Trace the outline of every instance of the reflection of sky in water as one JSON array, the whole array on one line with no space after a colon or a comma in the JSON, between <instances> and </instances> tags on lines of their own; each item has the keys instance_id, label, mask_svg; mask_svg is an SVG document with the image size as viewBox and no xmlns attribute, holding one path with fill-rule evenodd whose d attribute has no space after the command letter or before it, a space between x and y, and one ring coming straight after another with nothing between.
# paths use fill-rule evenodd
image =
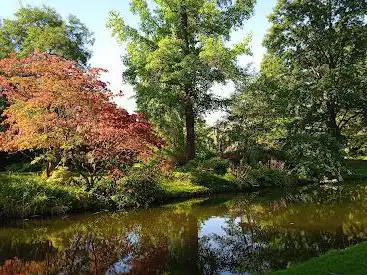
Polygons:
<instances>
[{"instance_id":1,"label":"reflection of sky in water","mask_svg":"<svg viewBox=\"0 0 367 275\"><path fill-rule=\"evenodd\" d=\"M234 219L227 216L220 217L212 217L201 223L201 227L198 234L198 238L207 238L207 244L213 249L220 249L223 254L232 255L234 247L230 245L224 246L218 243L216 239L218 237L227 237L232 238L235 236L228 236L226 229L228 229L228 224L231 223L235 225L235 227L240 228L241 218L239 217L234 218ZM261 243L256 242L255 243L250 231L241 231L243 234L240 235L238 241L247 245L249 249L255 251L266 245ZM233 271L223 270L217 270L217 274L224 275L232 275L243 274L247 275L252 274L248 272L242 273L237 273ZM241 222L247 221L247 218L243 218ZM245 253L242 257L246 257Z\"/></svg>"},{"instance_id":2,"label":"reflection of sky in water","mask_svg":"<svg viewBox=\"0 0 367 275\"><path fill-rule=\"evenodd\" d=\"M117 262L115 263L107 270L105 274L108 275L123 274L128 273L131 271L132 267L131 262L134 258L134 254L135 253L131 252L129 254ZM130 244L135 246L139 245L140 239L139 231L142 228L138 227L132 231L127 234L127 238Z\"/></svg>"},{"instance_id":3,"label":"reflection of sky in water","mask_svg":"<svg viewBox=\"0 0 367 275\"><path fill-rule=\"evenodd\" d=\"M230 221L230 217L211 217L202 223L201 227L198 234L198 238L208 237L210 239L209 243L212 248L218 248L220 247L218 243L212 238L213 235L222 236L226 235L225 228L227 227L227 223ZM223 270L218 272L219 275L234 275L241 274ZM240 221L240 218L236 218L234 221L235 224L238 225ZM245 273L245 275L249 274ZM230 253L230 251L227 252Z\"/></svg>"},{"instance_id":4,"label":"reflection of sky in water","mask_svg":"<svg viewBox=\"0 0 367 275\"><path fill-rule=\"evenodd\" d=\"M215 233L214 234L222 235L226 233L225 232L223 228L226 226L226 222L230 219L229 218L221 217L211 217L202 223L199 233L199 238Z\"/></svg>"},{"instance_id":5,"label":"reflection of sky in water","mask_svg":"<svg viewBox=\"0 0 367 275\"><path fill-rule=\"evenodd\" d=\"M139 232L133 231L131 232L129 232L127 236L128 241L132 244L135 245L137 245L139 243L140 239L140 237Z\"/></svg>"},{"instance_id":6,"label":"reflection of sky in water","mask_svg":"<svg viewBox=\"0 0 367 275\"><path fill-rule=\"evenodd\" d=\"M131 261L133 258L132 253L129 253L129 255L125 257L121 260L112 265L106 272L105 274L108 275L122 274L127 273L131 271Z\"/></svg>"}]
</instances>

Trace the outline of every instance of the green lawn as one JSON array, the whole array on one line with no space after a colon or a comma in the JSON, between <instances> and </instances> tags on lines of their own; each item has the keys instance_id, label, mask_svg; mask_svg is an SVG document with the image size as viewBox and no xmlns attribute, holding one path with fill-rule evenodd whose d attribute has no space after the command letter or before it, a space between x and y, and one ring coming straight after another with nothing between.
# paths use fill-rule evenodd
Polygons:
<instances>
[{"instance_id":1,"label":"green lawn","mask_svg":"<svg viewBox=\"0 0 367 275\"><path fill-rule=\"evenodd\" d=\"M194 194L199 194L208 193L209 189L206 187L199 185L195 184L193 181L193 177L188 173L175 172L172 177L164 179L161 182L163 189L168 196L171 197L177 198L190 196Z\"/></svg>"},{"instance_id":2,"label":"green lawn","mask_svg":"<svg viewBox=\"0 0 367 275\"><path fill-rule=\"evenodd\" d=\"M344 275L348 274L353 275L367 275L367 243L363 243L344 250L331 251L317 258L314 258L306 262L293 266L286 270L283 270L271 273L271 274L282 275L316 275L320 274L331 275L335 275L337 274Z\"/></svg>"}]
</instances>

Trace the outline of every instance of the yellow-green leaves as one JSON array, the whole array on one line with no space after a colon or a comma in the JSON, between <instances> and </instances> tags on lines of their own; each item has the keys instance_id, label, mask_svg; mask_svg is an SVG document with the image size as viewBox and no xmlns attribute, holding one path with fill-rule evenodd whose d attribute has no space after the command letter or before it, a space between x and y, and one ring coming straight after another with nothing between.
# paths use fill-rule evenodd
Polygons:
<instances>
[{"instance_id":1,"label":"yellow-green leaves","mask_svg":"<svg viewBox=\"0 0 367 275\"><path fill-rule=\"evenodd\" d=\"M43 6L42 8L32 7L23 8L17 11L15 15L15 19L4 19L0 26L0 58L3 58L9 54L14 52L21 56L27 56L37 50L59 55L65 58L77 61L83 65L86 65L91 55L91 51L89 47L93 45L94 41L93 35L81 21L76 16L70 16L65 21L54 9Z\"/></svg>"},{"instance_id":2,"label":"yellow-green leaves","mask_svg":"<svg viewBox=\"0 0 367 275\"><path fill-rule=\"evenodd\" d=\"M203 46L200 52L199 56L201 60L210 66L212 66L221 70L230 78L236 76L232 75L237 72L237 58L242 55L247 54L248 56L251 52L249 46L250 37L246 37L243 41L231 47L226 45L224 39L220 39L215 37L209 37L201 36L199 39Z\"/></svg>"}]
</instances>

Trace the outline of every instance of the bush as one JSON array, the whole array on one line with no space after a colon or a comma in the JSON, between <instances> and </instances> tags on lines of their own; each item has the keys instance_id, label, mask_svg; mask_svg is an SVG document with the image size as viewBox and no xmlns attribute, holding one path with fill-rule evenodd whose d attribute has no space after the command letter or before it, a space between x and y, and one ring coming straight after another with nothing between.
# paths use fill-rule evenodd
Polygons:
<instances>
[{"instance_id":1,"label":"bush","mask_svg":"<svg viewBox=\"0 0 367 275\"><path fill-rule=\"evenodd\" d=\"M291 180L290 176L285 173L284 171L266 168L259 168L255 169L250 169L247 175L243 180L245 181L245 185L249 186L250 187L268 187L283 186L291 184Z\"/></svg>"},{"instance_id":2,"label":"bush","mask_svg":"<svg viewBox=\"0 0 367 275\"><path fill-rule=\"evenodd\" d=\"M117 207L116 204L112 198L113 196L117 194L117 186L115 182L110 180L104 179L103 179L97 183L89 192L89 193L95 200L99 204L100 208L114 209Z\"/></svg>"},{"instance_id":3,"label":"bush","mask_svg":"<svg viewBox=\"0 0 367 275\"><path fill-rule=\"evenodd\" d=\"M199 169L207 171L211 171L219 175L224 175L226 174L229 167L229 162L228 160L217 157L215 157L204 161L199 165Z\"/></svg>"},{"instance_id":4,"label":"bush","mask_svg":"<svg viewBox=\"0 0 367 275\"><path fill-rule=\"evenodd\" d=\"M52 182L57 184L68 185L72 182L73 178L73 175L71 171L66 167L64 167L60 166L53 171L51 175L47 180L47 181Z\"/></svg>"},{"instance_id":5,"label":"bush","mask_svg":"<svg viewBox=\"0 0 367 275\"><path fill-rule=\"evenodd\" d=\"M117 183L117 194L111 197L116 204L119 209L128 207L132 208L139 207L147 207L155 201L161 196L162 190L159 183L159 171L153 167L148 167L145 166L141 167L135 167L130 170L126 176Z\"/></svg>"},{"instance_id":6,"label":"bush","mask_svg":"<svg viewBox=\"0 0 367 275\"><path fill-rule=\"evenodd\" d=\"M214 173L218 175L224 175L226 174L229 167L229 161L225 159L223 159L219 157L213 157L213 158L202 160L195 159L190 161L186 165L185 170L192 171L197 170L201 172L210 172Z\"/></svg>"},{"instance_id":7,"label":"bush","mask_svg":"<svg viewBox=\"0 0 367 275\"><path fill-rule=\"evenodd\" d=\"M44 181L42 178L34 175L0 175L0 218L6 218L10 217L17 218L23 218L35 215L54 215L63 214L74 211L80 211L93 208L94 202L89 195L80 188L72 187L66 187L53 183Z\"/></svg>"},{"instance_id":8,"label":"bush","mask_svg":"<svg viewBox=\"0 0 367 275\"><path fill-rule=\"evenodd\" d=\"M230 180L229 180L225 177L214 174L210 172L196 172L193 174L194 178L193 181L195 184L207 187L212 191L215 192L220 192L233 191L237 189L238 189L236 185Z\"/></svg>"}]
</instances>

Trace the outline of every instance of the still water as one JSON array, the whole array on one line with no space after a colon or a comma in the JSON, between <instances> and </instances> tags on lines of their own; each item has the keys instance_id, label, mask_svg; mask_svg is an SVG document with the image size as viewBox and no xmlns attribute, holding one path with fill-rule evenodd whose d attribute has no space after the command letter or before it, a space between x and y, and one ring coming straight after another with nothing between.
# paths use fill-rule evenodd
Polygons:
<instances>
[{"instance_id":1,"label":"still water","mask_svg":"<svg viewBox=\"0 0 367 275\"><path fill-rule=\"evenodd\" d=\"M367 239L367 185L355 185L308 187L289 190L269 190L240 195L230 195L196 199L144 210L113 213L100 213L52 219L20 221L0 227L0 274L83 274L261 274L268 271L286 268L290 265L322 254L329 250L347 247Z\"/></svg>"}]
</instances>

